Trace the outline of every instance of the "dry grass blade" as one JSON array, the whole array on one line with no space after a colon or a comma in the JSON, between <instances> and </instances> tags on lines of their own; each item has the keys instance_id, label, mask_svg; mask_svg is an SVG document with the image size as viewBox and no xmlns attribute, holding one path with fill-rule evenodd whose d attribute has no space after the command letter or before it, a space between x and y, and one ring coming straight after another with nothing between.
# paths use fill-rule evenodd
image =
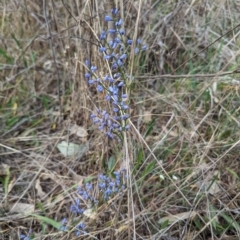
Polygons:
<instances>
[{"instance_id":1,"label":"dry grass blade","mask_svg":"<svg viewBox=\"0 0 240 240\"><path fill-rule=\"evenodd\" d=\"M0 126L0 239L168 239L240 239L240 197L239 193L240 165L239 149L240 141L239 121L240 85L239 77L240 49L240 0L204 1L191 0L181 1L123 1L117 0L89 1L57 0L53 1L9 0L2 3L0 9ZM111 129L107 138L93 122L98 120L91 115L99 111L103 114L103 109L122 119L112 117L103 129L109 129L113 122L116 129L126 130L129 123L128 132L121 133ZM118 86L118 93L112 94L111 80ZM121 74L113 69L112 60L122 60L116 63ZM104 30L108 30L106 43L102 35ZM111 140L111 131L119 137ZM123 118L125 112L131 117L127 120ZM112 45L111 41L118 41L119 46ZM102 50L105 42L108 50ZM117 48L111 52L111 45ZM115 98L120 92L122 97ZM116 15L116 6L120 10ZM89 73L92 79L87 78Z\"/></svg>"}]
</instances>

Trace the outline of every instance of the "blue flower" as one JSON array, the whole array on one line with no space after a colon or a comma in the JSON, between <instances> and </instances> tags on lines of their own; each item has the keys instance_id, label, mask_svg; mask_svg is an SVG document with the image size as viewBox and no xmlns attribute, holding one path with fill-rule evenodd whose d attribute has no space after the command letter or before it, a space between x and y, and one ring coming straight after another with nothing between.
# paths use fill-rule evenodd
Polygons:
<instances>
[{"instance_id":1,"label":"blue flower","mask_svg":"<svg viewBox=\"0 0 240 240\"><path fill-rule=\"evenodd\" d=\"M129 118L129 114L125 114L121 116L122 120L125 120Z\"/></svg>"},{"instance_id":2,"label":"blue flower","mask_svg":"<svg viewBox=\"0 0 240 240\"><path fill-rule=\"evenodd\" d=\"M107 200L111 195L113 193L111 188L109 186L104 192L104 199Z\"/></svg>"},{"instance_id":3,"label":"blue flower","mask_svg":"<svg viewBox=\"0 0 240 240\"><path fill-rule=\"evenodd\" d=\"M112 21L112 18L111 17L107 15L106 17L105 15L105 21L108 21L106 22L111 21Z\"/></svg>"},{"instance_id":4,"label":"blue flower","mask_svg":"<svg viewBox=\"0 0 240 240\"><path fill-rule=\"evenodd\" d=\"M91 199L90 198L88 194L87 191L83 191L82 198L85 200Z\"/></svg>"},{"instance_id":5,"label":"blue flower","mask_svg":"<svg viewBox=\"0 0 240 240\"><path fill-rule=\"evenodd\" d=\"M22 234L20 234L20 239L23 240L30 240L30 237L26 235Z\"/></svg>"},{"instance_id":6,"label":"blue flower","mask_svg":"<svg viewBox=\"0 0 240 240\"><path fill-rule=\"evenodd\" d=\"M104 182L100 182L99 185L98 185L100 190L103 189L107 188L106 187L106 183Z\"/></svg>"},{"instance_id":7,"label":"blue flower","mask_svg":"<svg viewBox=\"0 0 240 240\"><path fill-rule=\"evenodd\" d=\"M127 42L128 45L132 45L133 41L134 40L128 39Z\"/></svg>"},{"instance_id":8,"label":"blue flower","mask_svg":"<svg viewBox=\"0 0 240 240\"><path fill-rule=\"evenodd\" d=\"M118 66L116 62L113 62L112 67L113 70L117 68Z\"/></svg>"},{"instance_id":9,"label":"blue flower","mask_svg":"<svg viewBox=\"0 0 240 240\"><path fill-rule=\"evenodd\" d=\"M121 40L120 39L116 37L114 40L114 42L119 43L121 43Z\"/></svg>"},{"instance_id":10,"label":"blue flower","mask_svg":"<svg viewBox=\"0 0 240 240\"><path fill-rule=\"evenodd\" d=\"M119 19L119 21L116 21L115 24L116 27L120 27L121 26L123 22L122 19Z\"/></svg>"},{"instance_id":11,"label":"blue flower","mask_svg":"<svg viewBox=\"0 0 240 240\"><path fill-rule=\"evenodd\" d=\"M100 173L99 178L100 180L105 181L107 180L107 177L105 175L101 174Z\"/></svg>"},{"instance_id":12,"label":"blue flower","mask_svg":"<svg viewBox=\"0 0 240 240\"><path fill-rule=\"evenodd\" d=\"M68 231L68 227L66 226L67 220L65 217L61 222L62 225L61 226L59 229L61 231Z\"/></svg>"},{"instance_id":13,"label":"blue flower","mask_svg":"<svg viewBox=\"0 0 240 240\"><path fill-rule=\"evenodd\" d=\"M124 82L122 80L118 85L118 87L120 87L124 86Z\"/></svg>"},{"instance_id":14,"label":"blue flower","mask_svg":"<svg viewBox=\"0 0 240 240\"><path fill-rule=\"evenodd\" d=\"M118 9L114 8L110 10L112 11L110 12L114 15L117 15L118 13Z\"/></svg>"},{"instance_id":15,"label":"blue flower","mask_svg":"<svg viewBox=\"0 0 240 240\"><path fill-rule=\"evenodd\" d=\"M108 81L111 83L115 82L114 81L112 77L108 77Z\"/></svg>"},{"instance_id":16,"label":"blue flower","mask_svg":"<svg viewBox=\"0 0 240 240\"><path fill-rule=\"evenodd\" d=\"M116 30L114 29L110 29L107 31L111 34L115 34L116 32Z\"/></svg>"},{"instance_id":17,"label":"blue flower","mask_svg":"<svg viewBox=\"0 0 240 240\"><path fill-rule=\"evenodd\" d=\"M78 224L77 227L77 228L82 229L83 229L87 226L82 222Z\"/></svg>"},{"instance_id":18,"label":"blue flower","mask_svg":"<svg viewBox=\"0 0 240 240\"><path fill-rule=\"evenodd\" d=\"M113 76L115 79L120 77L122 75L119 73L115 73Z\"/></svg>"},{"instance_id":19,"label":"blue flower","mask_svg":"<svg viewBox=\"0 0 240 240\"><path fill-rule=\"evenodd\" d=\"M129 124L128 126L127 124L125 127L126 130L129 130L130 128Z\"/></svg>"},{"instance_id":20,"label":"blue flower","mask_svg":"<svg viewBox=\"0 0 240 240\"><path fill-rule=\"evenodd\" d=\"M116 128L120 127L119 126L119 124L115 123L113 123L113 127Z\"/></svg>"},{"instance_id":21,"label":"blue flower","mask_svg":"<svg viewBox=\"0 0 240 240\"><path fill-rule=\"evenodd\" d=\"M106 135L111 139L115 138L114 137L114 135L109 131L105 133L107 134Z\"/></svg>"},{"instance_id":22,"label":"blue flower","mask_svg":"<svg viewBox=\"0 0 240 240\"><path fill-rule=\"evenodd\" d=\"M92 183L91 185L88 181L88 183L86 183L86 186L85 184L87 191L91 191L93 188Z\"/></svg>"},{"instance_id":23,"label":"blue flower","mask_svg":"<svg viewBox=\"0 0 240 240\"><path fill-rule=\"evenodd\" d=\"M85 64L88 68L90 65L89 60L85 60Z\"/></svg>"},{"instance_id":24,"label":"blue flower","mask_svg":"<svg viewBox=\"0 0 240 240\"><path fill-rule=\"evenodd\" d=\"M91 79L88 81L89 85L91 85L95 83L95 80Z\"/></svg>"},{"instance_id":25,"label":"blue flower","mask_svg":"<svg viewBox=\"0 0 240 240\"><path fill-rule=\"evenodd\" d=\"M122 66L123 64L124 63L120 60L122 59L118 59L117 62L118 66Z\"/></svg>"},{"instance_id":26,"label":"blue flower","mask_svg":"<svg viewBox=\"0 0 240 240\"><path fill-rule=\"evenodd\" d=\"M91 77L90 73L86 73L85 76L85 78L90 78Z\"/></svg>"},{"instance_id":27,"label":"blue flower","mask_svg":"<svg viewBox=\"0 0 240 240\"><path fill-rule=\"evenodd\" d=\"M91 66L91 71L94 72L98 69L97 68L96 66Z\"/></svg>"},{"instance_id":28,"label":"blue flower","mask_svg":"<svg viewBox=\"0 0 240 240\"><path fill-rule=\"evenodd\" d=\"M104 89L102 85L97 85L97 90L98 92L102 92Z\"/></svg>"},{"instance_id":29,"label":"blue flower","mask_svg":"<svg viewBox=\"0 0 240 240\"><path fill-rule=\"evenodd\" d=\"M117 95L119 90L115 85L113 86L111 86L108 88L110 92L114 95Z\"/></svg>"},{"instance_id":30,"label":"blue flower","mask_svg":"<svg viewBox=\"0 0 240 240\"><path fill-rule=\"evenodd\" d=\"M117 43L115 41L111 40L109 43L109 46L113 49L115 49L117 47Z\"/></svg>"},{"instance_id":31,"label":"blue flower","mask_svg":"<svg viewBox=\"0 0 240 240\"><path fill-rule=\"evenodd\" d=\"M100 47L99 50L101 52L105 52L106 51L106 47Z\"/></svg>"},{"instance_id":32,"label":"blue flower","mask_svg":"<svg viewBox=\"0 0 240 240\"><path fill-rule=\"evenodd\" d=\"M30 240L31 238L32 229L30 229L28 234L27 235L23 234L20 234L20 239L23 240Z\"/></svg>"},{"instance_id":33,"label":"blue flower","mask_svg":"<svg viewBox=\"0 0 240 240\"><path fill-rule=\"evenodd\" d=\"M125 52L124 54L120 56L120 58L121 60L126 59L127 56Z\"/></svg>"},{"instance_id":34,"label":"blue flower","mask_svg":"<svg viewBox=\"0 0 240 240\"><path fill-rule=\"evenodd\" d=\"M112 56L110 55L104 55L104 59L108 60L111 59Z\"/></svg>"},{"instance_id":35,"label":"blue flower","mask_svg":"<svg viewBox=\"0 0 240 240\"><path fill-rule=\"evenodd\" d=\"M121 29L122 30L119 30L120 35L124 35L125 34L125 30Z\"/></svg>"},{"instance_id":36,"label":"blue flower","mask_svg":"<svg viewBox=\"0 0 240 240\"><path fill-rule=\"evenodd\" d=\"M100 119L96 118L93 120L94 124L95 124L99 122L99 120Z\"/></svg>"},{"instance_id":37,"label":"blue flower","mask_svg":"<svg viewBox=\"0 0 240 240\"><path fill-rule=\"evenodd\" d=\"M70 210L72 212L76 214L81 214L86 210L84 209L79 207L80 203L80 201L77 197L75 200L75 204L71 205Z\"/></svg>"},{"instance_id":38,"label":"blue flower","mask_svg":"<svg viewBox=\"0 0 240 240\"><path fill-rule=\"evenodd\" d=\"M136 55L137 54L139 53L139 48L137 46L134 51Z\"/></svg>"},{"instance_id":39,"label":"blue flower","mask_svg":"<svg viewBox=\"0 0 240 240\"><path fill-rule=\"evenodd\" d=\"M80 236L81 234L85 235L88 233L84 230L86 227L85 223L81 222L77 225L76 226L77 231L76 232L76 236Z\"/></svg>"},{"instance_id":40,"label":"blue flower","mask_svg":"<svg viewBox=\"0 0 240 240\"><path fill-rule=\"evenodd\" d=\"M101 35L100 36L100 40L105 40L107 36L107 32L106 31L102 31Z\"/></svg>"},{"instance_id":41,"label":"blue flower","mask_svg":"<svg viewBox=\"0 0 240 240\"><path fill-rule=\"evenodd\" d=\"M111 100L111 97L108 93L105 97L106 100L109 101Z\"/></svg>"}]
</instances>

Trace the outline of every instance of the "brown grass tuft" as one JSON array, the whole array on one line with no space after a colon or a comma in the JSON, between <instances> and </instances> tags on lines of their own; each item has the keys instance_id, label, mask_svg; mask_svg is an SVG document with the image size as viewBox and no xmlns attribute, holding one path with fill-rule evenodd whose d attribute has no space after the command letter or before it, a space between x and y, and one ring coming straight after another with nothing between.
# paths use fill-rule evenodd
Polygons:
<instances>
[{"instance_id":1,"label":"brown grass tuft","mask_svg":"<svg viewBox=\"0 0 240 240\"><path fill-rule=\"evenodd\" d=\"M72 220L76 222L85 221L88 235L81 238L86 239L240 239L239 211L240 207L239 184L240 175L239 144L239 70L240 52L239 1L174 1L59 1L10 1L3 2L0 8L0 186L0 239L19 239L20 234L27 234L31 228L35 239L77 239L74 228L68 232L60 232L42 216L59 223L66 217L69 225ZM129 61L129 75L136 76L130 92L131 129L125 136L123 146L104 137L88 117L97 107L108 108L108 103L88 86L84 77L86 58L95 64L103 75L109 72L109 68L98 53L98 37L101 30L108 27L103 18L116 3L125 22L126 37L141 38L148 46L148 50L135 58L131 55ZM94 210L94 217L73 215L69 209L77 196L76 187L90 180L96 185L98 175L107 169L113 159L117 170L124 166L129 174L127 190ZM75 156L64 156L58 148L62 142L74 144L81 149ZM85 137L78 132L78 126L85 130Z\"/></svg>"}]
</instances>

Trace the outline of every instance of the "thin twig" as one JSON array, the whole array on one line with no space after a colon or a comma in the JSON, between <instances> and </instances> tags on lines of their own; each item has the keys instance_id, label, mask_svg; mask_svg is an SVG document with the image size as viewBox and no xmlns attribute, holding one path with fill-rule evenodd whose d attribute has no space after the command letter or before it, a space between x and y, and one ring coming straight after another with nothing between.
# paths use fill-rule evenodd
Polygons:
<instances>
[{"instance_id":1,"label":"thin twig","mask_svg":"<svg viewBox=\"0 0 240 240\"><path fill-rule=\"evenodd\" d=\"M172 79L187 78L212 78L221 76L230 75L238 73L240 73L240 70L235 70L233 71L223 72L211 74L198 74L188 75L190 74L182 75L172 75L168 74L162 75L149 75L139 76L135 76L136 79L148 78L155 79L159 79L168 78Z\"/></svg>"},{"instance_id":2,"label":"thin twig","mask_svg":"<svg viewBox=\"0 0 240 240\"><path fill-rule=\"evenodd\" d=\"M60 110L60 115L61 117L62 109L61 104L60 91L61 85L60 87L61 82L60 81L60 77L57 66L55 54L53 47L52 35L51 32L48 21L46 11L46 0L43 0L43 12L46 24L48 36L50 41L49 40L50 44L50 47L52 51L52 56L53 60L57 75L58 91L58 98ZM59 120L61 119L60 117Z\"/></svg>"}]
</instances>

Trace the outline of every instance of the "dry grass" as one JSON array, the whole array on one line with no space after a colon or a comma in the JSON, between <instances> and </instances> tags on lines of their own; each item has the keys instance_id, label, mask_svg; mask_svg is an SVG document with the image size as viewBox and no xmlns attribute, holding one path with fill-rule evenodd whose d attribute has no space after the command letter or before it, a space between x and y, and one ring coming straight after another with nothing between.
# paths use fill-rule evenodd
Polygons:
<instances>
[{"instance_id":1,"label":"dry grass","mask_svg":"<svg viewBox=\"0 0 240 240\"><path fill-rule=\"evenodd\" d=\"M0 99L0 239L19 239L20 234L27 234L31 228L35 239L77 239L74 228L68 232L57 231L57 224L65 217L70 221L85 221L88 234L82 239L162 239L166 240L189 239L240 239L240 158L238 149L240 141L239 99L240 25L240 4L239 0L203 1L150 1L70 1L11 1L2 2L0 9L0 68ZM88 117L96 106L108 107L103 98L90 91L84 79L84 61L89 58L103 72L107 71L106 64L102 61L95 44L100 30L107 27L104 22L105 11L110 9L116 2L124 19L127 36L140 36L150 48L136 59L130 58L128 71L136 77L131 92L131 129L125 137L123 146L108 140L98 132ZM110 160L114 160L115 170L125 166L129 174L128 189L125 193L100 206L94 219L84 216L76 217L68 210L77 195L75 186L91 178L94 183L99 173L107 172ZM72 157L66 157L58 151L57 145L64 140L82 147L82 154ZM82 127L89 134L81 137L71 130L74 125Z\"/></svg>"}]
</instances>

